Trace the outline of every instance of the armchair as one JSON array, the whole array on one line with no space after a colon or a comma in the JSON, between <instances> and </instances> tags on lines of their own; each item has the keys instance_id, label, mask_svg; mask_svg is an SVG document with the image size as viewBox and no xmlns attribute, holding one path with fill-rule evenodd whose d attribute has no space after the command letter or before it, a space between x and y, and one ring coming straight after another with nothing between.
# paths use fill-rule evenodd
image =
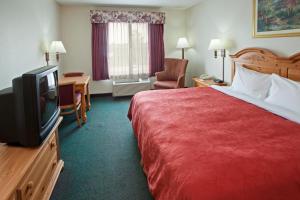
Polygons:
<instances>
[{"instance_id":1,"label":"armchair","mask_svg":"<svg viewBox=\"0 0 300 200\"><path fill-rule=\"evenodd\" d=\"M166 58L165 61L165 70L161 72L158 72L154 75L156 75L157 81L154 82L154 88L157 89L169 89L184 88L185 80L185 75L188 62L188 60L182 59Z\"/></svg>"}]
</instances>

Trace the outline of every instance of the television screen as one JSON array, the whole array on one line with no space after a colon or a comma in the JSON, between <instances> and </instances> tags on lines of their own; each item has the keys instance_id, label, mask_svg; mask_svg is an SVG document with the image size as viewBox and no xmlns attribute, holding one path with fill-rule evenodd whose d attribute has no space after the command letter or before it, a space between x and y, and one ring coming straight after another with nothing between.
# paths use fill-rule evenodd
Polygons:
<instances>
[{"instance_id":1,"label":"television screen","mask_svg":"<svg viewBox=\"0 0 300 200\"><path fill-rule=\"evenodd\" d=\"M44 127L53 115L53 113L57 110L58 106L58 101L57 72L52 72L54 73L50 73L46 76L41 77L39 81L40 95L39 94L40 102L40 106L41 122L41 126Z\"/></svg>"}]
</instances>

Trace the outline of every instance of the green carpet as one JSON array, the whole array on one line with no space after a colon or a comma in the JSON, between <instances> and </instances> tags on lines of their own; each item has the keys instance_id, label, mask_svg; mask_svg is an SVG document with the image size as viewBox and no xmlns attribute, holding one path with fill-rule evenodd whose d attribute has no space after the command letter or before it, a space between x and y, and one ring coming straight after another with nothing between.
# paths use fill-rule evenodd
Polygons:
<instances>
[{"instance_id":1,"label":"green carpet","mask_svg":"<svg viewBox=\"0 0 300 200\"><path fill-rule=\"evenodd\" d=\"M130 101L130 98L120 98L114 99L111 97L98 97L92 99L92 108L88 113L88 122L82 128L78 128L75 120L75 116L66 116L59 130L59 134L61 150L61 156L65 163L64 168L59 178L50 200L79 200L83 199L94 200L117 200L121 199L140 200L152 199L148 189L146 178L139 163L140 161L140 155L137 146L137 142L133 133L131 125L127 117L127 113Z\"/></svg>"}]
</instances>

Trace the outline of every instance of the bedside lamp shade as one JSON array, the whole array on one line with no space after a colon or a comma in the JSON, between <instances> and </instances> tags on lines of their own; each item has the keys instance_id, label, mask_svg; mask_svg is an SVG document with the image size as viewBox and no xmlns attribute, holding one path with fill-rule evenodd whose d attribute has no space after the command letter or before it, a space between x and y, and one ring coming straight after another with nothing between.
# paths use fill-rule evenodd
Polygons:
<instances>
[{"instance_id":1,"label":"bedside lamp shade","mask_svg":"<svg viewBox=\"0 0 300 200\"><path fill-rule=\"evenodd\" d=\"M232 45L230 40L213 39L212 39L210 42L208 50L218 50L227 49L231 48Z\"/></svg>"},{"instance_id":2,"label":"bedside lamp shade","mask_svg":"<svg viewBox=\"0 0 300 200\"><path fill-rule=\"evenodd\" d=\"M53 41L51 44L50 48L50 52L62 54L62 53L66 53L66 51L62 42L60 41Z\"/></svg>"},{"instance_id":3,"label":"bedside lamp shade","mask_svg":"<svg viewBox=\"0 0 300 200\"><path fill-rule=\"evenodd\" d=\"M186 38L184 37L180 38L179 37L176 48L182 48L180 49L185 48L189 48L190 46Z\"/></svg>"},{"instance_id":4,"label":"bedside lamp shade","mask_svg":"<svg viewBox=\"0 0 300 200\"><path fill-rule=\"evenodd\" d=\"M222 43L220 39L212 39L210 42L208 50L218 50L222 49Z\"/></svg>"},{"instance_id":5,"label":"bedside lamp shade","mask_svg":"<svg viewBox=\"0 0 300 200\"><path fill-rule=\"evenodd\" d=\"M189 48L190 46L186 38L184 37L182 37L178 39L176 48L178 48L182 49L182 59L184 59L184 50L185 48Z\"/></svg>"}]
</instances>

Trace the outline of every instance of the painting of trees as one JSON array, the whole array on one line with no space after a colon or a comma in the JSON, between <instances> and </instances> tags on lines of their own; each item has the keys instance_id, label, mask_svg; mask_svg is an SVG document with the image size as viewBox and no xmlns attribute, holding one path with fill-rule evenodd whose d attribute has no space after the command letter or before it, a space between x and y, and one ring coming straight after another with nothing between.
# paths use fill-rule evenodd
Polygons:
<instances>
[{"instance_id":1,"label":"painting of trees","mask_svg":"<svg viewBox=\"0 0 300 200\"><path fill-rule=\"evenodd\" d=\"M280 31L287 30L300 29L300 0L256 0L257 24L257 32Z\"/></svg>"}]
</instances>

